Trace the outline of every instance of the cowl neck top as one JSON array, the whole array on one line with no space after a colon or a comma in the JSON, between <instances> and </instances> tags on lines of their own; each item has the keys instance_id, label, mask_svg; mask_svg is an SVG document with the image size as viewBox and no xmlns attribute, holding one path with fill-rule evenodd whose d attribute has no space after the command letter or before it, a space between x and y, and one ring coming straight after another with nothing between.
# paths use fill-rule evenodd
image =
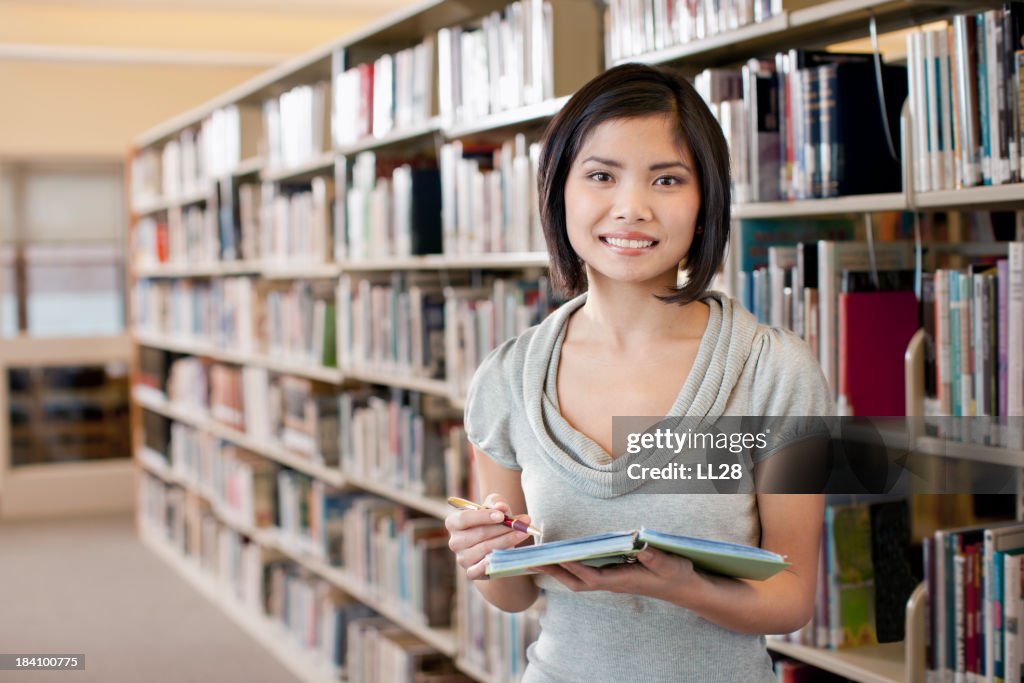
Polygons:
<instances>
[{"instance_id":1,"label":"cowl neck top","mask_svg":"<svg viewBox=\"0 0 1024 683\"><path fill-rule=\"evenodd\" d=\"M613 458L596 442L570 425L560 412L556 384L558 367L569 318L586 303L585 293L565 303L539 324L497 350L487 361L498 359L506 368L505 379L520 383L509 387L516 395L517 410L521 408L540 456L576 488L594 497L605 498L622 495L636 489L643 481L627 477L626 468L634 463L655 467L666 464L673 456L667 451ZM709 418L727 414L731 397L749 356L759 326L753 316L720 292L708 291L701 298L709 307L708 321L690 372L666 417ZM475 385L467 402L472 407L467 417L472 417L481 387ZM478 376L490 374L484 363ZM496 401L502 400L491 391L484 391ZM470 424L470 438L474 437L475 425Z\"/></svg>"}]
</instances>

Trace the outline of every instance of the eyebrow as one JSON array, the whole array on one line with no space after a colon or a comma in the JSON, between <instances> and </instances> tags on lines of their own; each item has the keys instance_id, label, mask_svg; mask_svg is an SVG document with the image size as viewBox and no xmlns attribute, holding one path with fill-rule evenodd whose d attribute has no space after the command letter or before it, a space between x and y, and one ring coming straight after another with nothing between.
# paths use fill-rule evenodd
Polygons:
<instances>
[{"instance_id":1,"label":"eyebrow","mask_svg":"<svg viewBox=\"0 0 1024 683\"><path fill-rule=\"evenodd\" d=\"M678 167L690 172L692 172L688 165L680 161L669 161L652 164L649 168L650 171L655 171ZM595 156L590 156L583 160L583 164L592 161L597 163L615 168L622 168L623 164L617 161Z\"/></svg>"}]
</instances>

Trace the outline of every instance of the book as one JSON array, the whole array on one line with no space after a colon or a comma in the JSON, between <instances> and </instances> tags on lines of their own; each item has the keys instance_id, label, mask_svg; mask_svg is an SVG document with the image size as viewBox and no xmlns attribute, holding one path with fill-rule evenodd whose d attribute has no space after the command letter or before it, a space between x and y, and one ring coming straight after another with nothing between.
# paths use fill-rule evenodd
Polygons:
<instances>
[{"instance_id":1,"label":"book","mask_svg":"<svg viewBox=\"0 0 1024 683\"><path fill-rule=\"evenodd\" d=\"M789 566L784 557L776 553L759 548L727 542L664 533L642 527L638 530L606 533L504 550L493 550L488 557L487 575L497 578L529 573L537 567L575 561L597 567L636 562L636 556L640 551L649 546L690 559L697 569L732 577L759 580L767 579Z\"/></svg>"}]
</instances>

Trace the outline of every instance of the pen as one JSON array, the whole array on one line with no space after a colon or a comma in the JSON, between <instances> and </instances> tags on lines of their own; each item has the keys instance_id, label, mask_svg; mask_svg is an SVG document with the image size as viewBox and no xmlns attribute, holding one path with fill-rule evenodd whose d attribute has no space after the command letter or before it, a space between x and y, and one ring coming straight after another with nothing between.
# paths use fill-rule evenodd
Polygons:
<instances>
[{"instance_id":1,"label":"pen","mask_svg":"<svg viewBox=\"0 0 1024 683\"><path fill-rule=\"evenodd\" d=\"M506 514L500 523L509 528L538 537L542 535L540 530L533 526L521 521L513 519ZM451 506L459 509L480 510L489 509L482 505L471 501L456 497L450 497L446 500Z\"/></svg>"}]
</instances>

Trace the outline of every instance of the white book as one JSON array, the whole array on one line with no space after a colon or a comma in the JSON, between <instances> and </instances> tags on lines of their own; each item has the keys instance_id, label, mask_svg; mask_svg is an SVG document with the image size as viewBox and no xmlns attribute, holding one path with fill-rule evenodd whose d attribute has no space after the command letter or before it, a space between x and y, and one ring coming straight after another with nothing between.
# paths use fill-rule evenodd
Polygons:
<instances>
[{"instance_id":1,"label":"white book","mask_svg":"<svg viewBox=\"0 0 1024 683\"><path fill-rule=\"evenodd\" d=\"M997 10L989 10L984 13L985 31L985 40L983 45L979 44L978 49L985 49L988 106L989 146L990 168L993 184L1003 184L1008 178L1008 161L1000 130L999 113L1001 104L999 94L1000 87L998 63L999 57L997 47L997 32L1001 31L1001 21Z\"/></svg>"},{"instance_id":2,"label":"white book","mask_svg":"<svg viewBox=\"0 0 1024 683\"><path fill-rule=\"evenodd\" d=\"M914 135L914 152L916 189L921 192L926 192L932 189L929 150L929 134L928 85L925 75L925 56L924 52L925 38L923 33L916 32L908 36L908 76L912 76L912 81L916 86L912 101L914 116L912 123Z\"/></svg>"},{"instance_id":3,"label":"white book","mask_svg":"<svg viewBox=\"0 0 1024 683\"><path fill-rule=\"evenodd\" d=\"M769 261L768 268L770 307L769 316L770 324L774 327L788 327L788 321L784 315L786 286L785 281L786 274L797 265L797 248L772 246L768 250L768 257Z\"/></svg>"},{"instance_id":4,"label":"white book","mask_svg":"<svg viewBox=\"0 0 1024 683\"><path fill-rule=\"evenodd\" d=\"M937 50L938 64L941 135L942 146L940 150L943 184L944 189L955 189L954 154L952 115L952 99L950 73L950 60L948 34L945 28L932 32Z\"/></svg>"},{"instance_id":5,"label":"white book","mask_svg":"<svg viewBox=\"0 0 1024 683\"><path fill-rule=\"evenodd\" d=\"M1009 275L1008 298L1008 339L1007 350L1008 416L1024 416L1024 242L1011 242L1008 249L1009 255L1008 271Z\"/></svg>"},{"instance_id":6,"label":"white book","mask_svg":"<svg viewBox=\"0 0 1024 683\"><path fill-rule=\"evenodd\" d=\"M945 186L942 174L941 144L940 139L942 129L940 121L941 113L941 97L936 86L940 80L937 67L939 57L937 53L939 49L936 32L930 31L923 34L924 48L924 70L925 90L927 109L927 125L928 135L927 146L928 152L929 186L933 189L941 189Z\"/></svg>"}]
</instances>

